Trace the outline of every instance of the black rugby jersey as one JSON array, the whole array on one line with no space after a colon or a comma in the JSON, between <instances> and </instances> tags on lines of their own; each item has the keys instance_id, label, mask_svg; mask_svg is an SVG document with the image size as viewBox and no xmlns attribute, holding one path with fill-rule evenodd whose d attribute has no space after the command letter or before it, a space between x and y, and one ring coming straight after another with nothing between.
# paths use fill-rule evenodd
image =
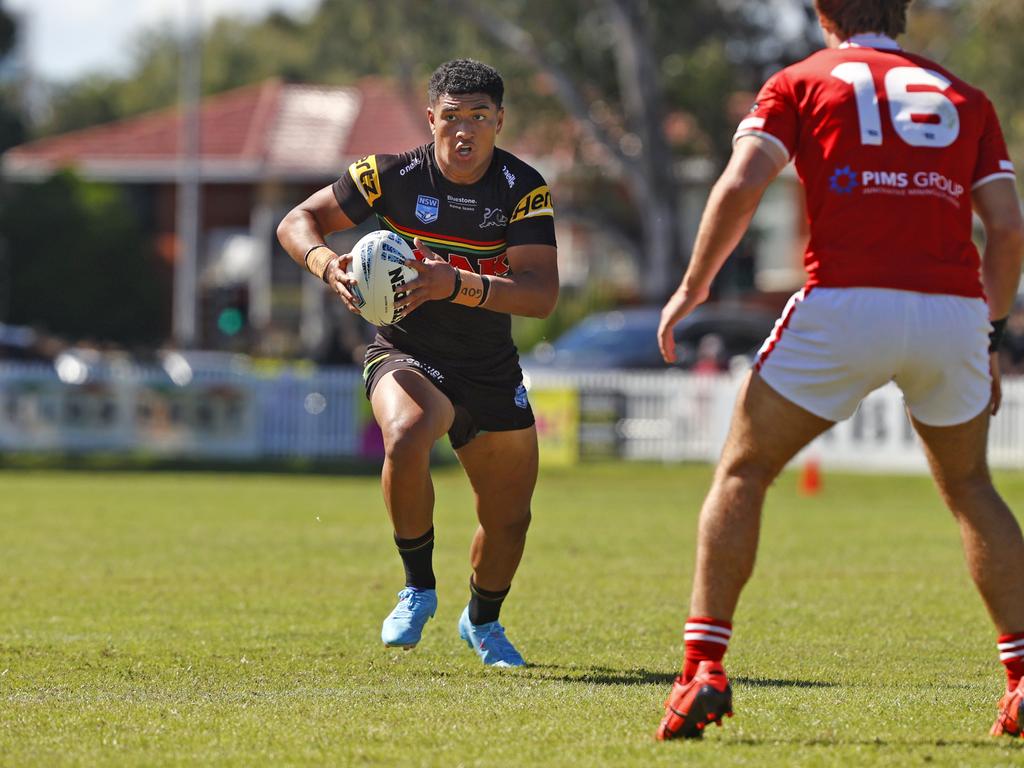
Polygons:
<instances>
[{"instance_id":1,"label":"black rugby jersey","mask_svg":"<svg viewBox=\"0 0 1024 768\"><path fill-rule=\"evenodd\" d=\"M483 274L503 276L511 272L505 253L507 247L530 244L555 245L553 210L550 192L540 173L510 153L497 147L486 173L475 184L463 185L448 181L437 167L433 142L398 155L370 155L352 164L332 188L344 213L356 224L375 213L381 228L397 233L413 248L413 237L418 237L438 256L458 268ZM381 328L378 334L399 349L447 361L469 370L483 370L515 360L516 351L511 338L511 315L436 300L426 302L398 324Z\"/></svg>"}]
</instances>

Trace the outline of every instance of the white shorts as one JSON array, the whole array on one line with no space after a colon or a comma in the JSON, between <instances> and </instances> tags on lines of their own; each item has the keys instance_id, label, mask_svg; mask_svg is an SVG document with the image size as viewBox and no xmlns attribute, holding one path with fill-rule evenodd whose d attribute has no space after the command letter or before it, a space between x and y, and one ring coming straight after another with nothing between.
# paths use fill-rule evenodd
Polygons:
<instances>
[{"instance_id":1,"label":"white shorts","mask_svg":"<svg viewBox=\"0 0 1024 768\"><path fill-rule=\"evenodd\" d=\"M988 404L991 394L988 346L989 323L987 305L982 299L877 288L813 288L795 293L758 354L754 367L771 388L801 407L827 420L838 421L851 417L865 395L892 380L900 387L912 416L930 426L948 426L963 423L977 416Z\"/></svg>"}]
</instances>

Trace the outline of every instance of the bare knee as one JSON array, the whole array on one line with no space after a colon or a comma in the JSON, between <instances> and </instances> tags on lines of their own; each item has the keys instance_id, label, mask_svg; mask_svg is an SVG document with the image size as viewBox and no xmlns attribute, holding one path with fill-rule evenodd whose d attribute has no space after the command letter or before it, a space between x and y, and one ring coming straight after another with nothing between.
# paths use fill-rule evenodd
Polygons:
<instances>
[{"instance_id":1,"label":"bare knee","mask_svg":"<svg viewBox=\"0 0 1024 768\"><path fill-rule=\"evenodd\" d=\"M982 466L954 476L940 476L935 479L941 492L954 514L969 513L979 503L999 498L986 467Z\"/></svg>"},{"instance_id":2,"label":"bare knee","mask_svg":"<svg viewBox=\"0 0 1024 768\"><path fill-rule=\"evenodd\" d=\"M381 425L386 459L397 464L404 464L420 462L428 460L430 451L436 438L430 425L425 420L412 418L399 414L387 420Z\"/></svg>"},{"instance_id":3,"label":"bare knee","mask_svg":"<svg viewBox=\"0 0 1024 768\"><path fill-rule=\"evenodd\" d=\"M520 510L494 517L481 524L488 536L496 536L508 541L524 541L532 519L532 514L529 506Z\"/></svg>"},{"instance_id":4,"label":"bare knee","mask_svg":"<svg viewBox=\"0 0 1024 768\"><path fill-rule=\"evenodd\" d=\"M532 514L529 507L525 507L519 513L504 520L501 523L504 533L507 537L517 539L525 539L528 530L532 519Z\"/></svg>"},{"instance_id":5,"label":"bare knee","mask_svg":"<svg viewBox=\"0 0 1024 768\"><path fill-rule=\"evenodd\" d=\"M720 463L716 476L716 484L736 488L740 487L764 493L774 480L778 474L779 469L749 455L732 457Z\"/></svg>"}]
</instances>

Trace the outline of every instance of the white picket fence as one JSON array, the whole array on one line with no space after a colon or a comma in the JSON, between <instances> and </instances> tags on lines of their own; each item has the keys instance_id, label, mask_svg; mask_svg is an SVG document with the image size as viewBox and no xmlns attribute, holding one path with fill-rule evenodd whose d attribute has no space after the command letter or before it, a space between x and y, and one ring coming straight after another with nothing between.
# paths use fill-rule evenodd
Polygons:
<instances>
[{"instance_id":1,"label":"white picket fence","mask_svg":"<svg viewBox=\"0 0 1024 768\"><path fill-rule=\"evenodd\" d=\"M173 383L162 368L127 365L90 371L87 379L72 384L61 380L51 365L0 362L0 452L101 452L200 458L341 458L379 455L379 438L371 421L359 369L282 370L270 376L248 368L198 372L184 387ZM593 372L566 373L536 372L527 378L531 394L551 390L573 390L579 403L579 446L584 459L595 445L595 455L614 455L627 460L682 461L714 461L725 438L739 377L695 375L669 370L651 373ZM924 471L925 463L895 387L888 386L870 395L852 419L837 426L806 450L829 465L865 470ZM1024 468L1024 378L1005 379L1003 409L991 424L990 459L994 467Z\"/></svg>"},{"instance_id":2,"label":"white picket fence","mask_svg":"<svg viewBox=\"0 0 1024 768\"><path fill-rule=\"evenodd\" d=\"M716 461L726 435L742 375L696 375L670 370L651 374L612 372L568 374L534 374L532 388L571 387L581 391L620 392L624 408L617 427L622 439L622 458L661 461ZM892 383L868 395L852 418L833 427L797 457L798 462L811 455L829 466L854 470L906 472L926 472L928 466L906 412L901 393ZM1003 377L1003 405L990 424L989 461L994 468L1024 469L1024 377Z\"/></svg>"}]
</instances>

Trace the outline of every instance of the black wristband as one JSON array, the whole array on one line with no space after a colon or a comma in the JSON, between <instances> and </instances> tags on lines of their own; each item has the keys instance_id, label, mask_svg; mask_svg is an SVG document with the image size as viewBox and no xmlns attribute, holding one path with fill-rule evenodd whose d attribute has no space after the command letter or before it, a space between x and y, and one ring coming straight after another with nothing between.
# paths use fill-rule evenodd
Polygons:
<instances>
[{"instance_id":1,"label":"black wristband","mask_svg":"<svg viewBox=\"0 0 1024 768\"><path fill-rule=\"evenodd\" d=\"M461 288L462 279L461 278L460 270L454 267L454 287L453 291L449 297L447 297L446 301L451 302L457 297Z\"/></svg>"},{"instance_id":2,"label":"black wristband","mask_svg":"<svg viewBox=\"0 0 1024 768\"><path fill-rule=\"evenodd\" d=\"M483 306L487 300L489 295L490 285L490 280L489 276L485 275L481 275L482 281L482 296L481 300L477 306Z\"/></svg>"},{"instance_id":3,"label":"black wristband","mask_svg":"<svg viewBox=\"0 0 1024 768\"><path fill-rule=\"evenodd\" d=\"M307 250L304 256L304 263L308 270L308 260L311 253L315 250L319 248L324 248L328 247L326 243L320 243L312 246Z\"/></svg>"},{"instance_id":4,"label":"black wristband","mask_svg":"<svg viewBox=\"0 0 1024 768\"><path fill-rule=\"evenodd\" d=\"M1002 319L990 321L993 328L989 335L989 352L992 353L999 351L1008 317Z\"/></svg>"}]
</instances>

